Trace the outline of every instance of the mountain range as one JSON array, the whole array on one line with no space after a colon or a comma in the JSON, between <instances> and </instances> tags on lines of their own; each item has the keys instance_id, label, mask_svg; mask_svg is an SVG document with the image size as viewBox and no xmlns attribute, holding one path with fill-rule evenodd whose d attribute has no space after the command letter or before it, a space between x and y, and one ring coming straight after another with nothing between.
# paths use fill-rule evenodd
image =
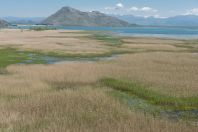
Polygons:
<instances>
[{"instance_id":1,"label":"mountain range","mask_svg":"<svg viewBox=\"0 0 198 132\"><path fill-rule=\"evenodd\" d=\"M4 20L0 20L0 28L4 28L8 26L9 24Z\"/></svg>"},{"instance_id":2,"label":"mountain range","mask_svg":"<svg viewBox=\"0 0 198 132\"><path fill-rule=\"evenodd\" d=\"M91 26L116 27L124 27L135 26L135 24L131 24L123 20L121 20L115 17L106 15L106 14L97 11L87 12L83 12L79 10L69 7L64 7L58 11L54 14L50 16L40 23L43 23L41 24L60 26Z\"/></svg>"},{"instance_id":3,"label":"mountain range","mask_svg":"<svg viewBox=\"0 0 198 132\"><path fill-rule=\"evenodd\" d=\"M69 7L64 7L58 11L54 14L46 18L44 17L2 17L0 21L0 27L5 27L9 25L8 23L13 24L43 24L47 25L64 26L96 26L117 27L127 27L140 25L147 26L194 26L198 27L198 15L182 15L171 17L166 18L146 17L137 16L129 15L107 15L103 13L97 11L87 12L83 12L79 10Z\"/></svg>"},{"instance_id":4,"label":"mountain range","mask_svg":"<svg viewBox=\"0 0 198 132\"><path fill-rule=\"evenodd\" d=\"M17 17L9 16L7 17L6 17L1 18L9 23L14 24L37 24L44 20L46 18L42 17Z\"/></svg>"},{"instance_id":5,"label":"mountain range","mask_svg":"<svg viewBox=\"0 0 198 132\"><path fill-rule=\"evenodd\" d=\"M181 15L172 17L164 18L148 17L144 17L129 15L121 15L123 16L119 15L113 15L113 16L128 22L131 23L131 22L135 23L139 25L154 26L198 26L198 16L196 15Z\"/></svg>"}]
</instances>

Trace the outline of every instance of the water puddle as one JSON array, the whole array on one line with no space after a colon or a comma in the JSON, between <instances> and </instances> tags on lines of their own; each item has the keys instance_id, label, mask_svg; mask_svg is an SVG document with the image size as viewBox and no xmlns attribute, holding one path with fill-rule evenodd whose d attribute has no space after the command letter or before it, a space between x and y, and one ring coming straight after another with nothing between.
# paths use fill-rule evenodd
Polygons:
<instances>
[{"instance_id":1,"label":"water puddle","mask_svg":"<svg viewBox=\"0 0 198 132\"><path fill-rule=\"evenodd\" d=\"M191 53L194 55L198 55L198 53Z\"/></svg>"},{"instance_id":2,"label":"water puddle","mask_svg":"<svg viewBox=\"0 0 198 132\"><path fill-rule=\"evenodd\" d=\"M114 59L118 56L116 55L114 55L106 57L92 57L88 58L78 57L63 57L61 58L57 57L53 57L45 55L39 55L30 53L30 54L27 55L27 59L24 60L17 64L44 64L42 63L47 64L59 64L76 63L83 62L90 63L94 63L100 61L109 61ZM22 52L21 54L23 54Z\"/></svg>"},{"instance_id":3,"label":"water puddle","mask_svg":"<svg viewBox=\"0 0 198 132\"><path fill-rule=\"evenodd\" d=\"M106 57L100 57L86 58L66 58L62 60L54 61L53 63L53 61L50 63L48 64L60 64L75 63L84 62L89 63L93 63L101 61L109 61L114 59L118 56L112 55L114 56Z\"/></svg>"},{"instance_id":4,"label":"water puddle","mask_svg":"<svg viewBox=\"0 0 198 132\"><path fill-rule=\"evenodd\" d=\"M198 124L198 118L197 120L198 114L198 110L175 110L173 111L164 111L160 113L161 115L167 117L171 119L174 119L178 120L182 118L187 119L195 119L197 122Z\"/></svg>"}]
</instances>

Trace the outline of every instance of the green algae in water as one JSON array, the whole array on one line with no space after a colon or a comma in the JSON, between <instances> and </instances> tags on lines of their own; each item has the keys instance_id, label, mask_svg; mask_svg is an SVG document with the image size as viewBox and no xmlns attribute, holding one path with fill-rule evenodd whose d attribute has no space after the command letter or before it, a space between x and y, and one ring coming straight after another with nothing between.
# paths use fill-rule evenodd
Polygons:
<instances>
[{"instance_id":1,"label":"green algae in water","mask_svg":"<svg viewBox=\"0 0 198 132\"><path fill-rule=\"evenodd\" d=\"M19 50L12 48L2 48L4 49L0 49L0 73L3 73L4 71L3 69L8 66L14 64L55 64L59 63L78 62L83 61L88 62L86 61L90 62L103 61L110 60L115 58L115 55L111 54L89 54L91 55L83 54L77 54L71 55L73 54L67 54L59 55L58 53L54 52L47 52L49 53L38 51L29 51Z\"/></svg>"}]
</instances>

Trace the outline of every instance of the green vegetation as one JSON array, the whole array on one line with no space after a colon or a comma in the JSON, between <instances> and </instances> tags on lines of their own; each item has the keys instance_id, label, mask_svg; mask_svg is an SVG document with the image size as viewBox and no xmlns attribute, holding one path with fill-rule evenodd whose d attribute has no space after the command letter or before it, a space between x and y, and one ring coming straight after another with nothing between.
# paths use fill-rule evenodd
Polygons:
<instances>
[{"instance_id":1,"label":"green vegetation","mask_svg":"<svg viewBox=\"0 0 198 132\"><path fill-rule=\"evenodd\" d=\"M98 54L91 53L89 54L69 54L65 53L49 52L44 52L37 50L25 50L27 51L22 50L18 50L14 48L3 48L1 49L0 50L0 74L5 73L5 72L4 68L12 64L48 64L52 62L67 60L78 60L85 59L94 60L98 58L96 57L109 57L113 54L110 52Z\"/></svg>"},{"instance_id":2,"label":"green vegetation","mask_svg":"<svg viewBox=\"0 0 198 132\"><path fill-rule=\"evenodd\" d=\"M198 40L184 40L184 43L179 44L175 44L175 47L184 48L186 49L185 52L196 53L198 52Z\"/></svg>"},{"instance_id":3,"label":"green vegetation","mask_svg":"<svg viewBox=\"0 0 198 132\"><path fill-rule=\"evenodd\" d=\"M109 87L127 93L127 94L136 96L147 101L151 104L160 106L164 108L164 109L175 110L189 111L190 110L197 110L198 108L198 97L189 97L183 98L185 97L179 97L181 98L167 96L148 89L143 85L140 84L136 82L131 82L118 80L110 78L107 78L102 80L102 83Z\"/></svg>"},{"instance_id":4,"label":"green vegetation","mask_svg":"<svg viewBox=\"0 0 198 132\"><path fill-rule=\"evenodd\" d=\"M123 42L121 38L114 35L109 34L111 33L101 32L92 32L92 37L97 40L102 41L111 46L120 46Z\"/></svg>"},{"instance_id":5,"label":"green vegetation","mask_svg":"<svg viewBox=\"0 0 198 132\"><path fill-rule=\"evenodd\" d=\"M52 56L62 58L66 58L75 59L73 60L77 59L81 59L85 58L90 59L98 57L109 57L113 54L111 52L99 53L67 53L61 52L63 53L59 52L56 52L56 51L54 52L47 52L43 53L45 52L42 53L49 56ZM40 53L42 52L40 51L34 51Z\"/></svg>"},{"instance_id":6,"label":"green vegetation","mask_svg":"<svg viewBox=\"0 0 198 132\"><path fill-rule=\"evenodd\" d=\"M0 68L0 76L2 74L6 74L7 73L6 69Z\"/></svg>"},{"instance_id":7,"label":"green vegetation","mask_svg":"<svg viewBox=\"0 0 198 132\"><path fill-rule=\"evenodd\" d=\"M48 26L34 26L36 27L31 27L30 30L39 31L52 30L56 30L57 28L56 27Z\"/></svg>"},{"instance_id":8,"label":"green vegetation","mask_svg":"<svg viewBox=\"0 0 198 132\"><path fill-rule=\"evenodd\" d=\"M192 55L190 51L196 49L197 45L193 42L186 47L184 43L168 40L154 39L147 43L147 39L135 38L123 38L115 36L111 33L99 32L94 32L90 35L89 32L75 32L59 31L42 32L34 32L26 30L22 33L19 31L8 34L5 33L5 38L10 38L10 42L3 43L0 50L0 131L68 131L107 131L133 131L137 132L148 131L156 132L161 131L180 132L182 131L197 132L197 127L193 123L198 121L197 73L197 53ZM6 68L10 64L52 64L60 61L84 61L86 62L52 65L30 65L24 66L16 65ZM123 55L111 61L107 61L98 63L88 63L85 61L91 61L93 62L108 59L115 55ZM106 78L99 80L105 76L113 78ZM12 43L16 41L16 44ZM85 35L80 34L85 33Z\"/></svg>"},{"instance_id":9,"label":"green vegetation","mask_svg":"<svg viewBox=\"0 0 198 132\"><path fill-rule=\"evenodd\" d=\"M0 72L2 73L3 72L4 74L4 70L1 69L4 68L9 65L14 64L35 64L44 63L44 64L48 62L43 57L43 55L41 54L37 54L33 52L25 51L15 50L17 49L11 48L2 48L4 49L0 49L0 70L1 68Z\"/></svg>"},{"instance_id":10,"label":"green vegetation","mask_svg":"<svg viewBox=\"0 0 198 132\"><path fill-rule=\"evenodd\" d=\"M84 53L79 53L71 54L73 53L55 52L57 51L51 52L46 52L38 50L20 50L13 48L12 48L6 47L8 48L4 48L0 49L0 74L6 73L5 72L4 68L12 64L50 64L54 62L68 60L84 60L97 61L99 57L100 58L110 57L114 55L119 54L130 53L127 51L120 52L116 51L111 51L103 53L90 53L82 54Z\"/></svg>"}]
</instances>

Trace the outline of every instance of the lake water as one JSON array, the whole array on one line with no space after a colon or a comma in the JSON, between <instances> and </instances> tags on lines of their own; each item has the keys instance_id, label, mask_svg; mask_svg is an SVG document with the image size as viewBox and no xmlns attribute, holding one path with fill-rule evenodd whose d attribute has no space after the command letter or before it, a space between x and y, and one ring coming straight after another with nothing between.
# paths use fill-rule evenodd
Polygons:
<instances>
[{"instance_id":1,"label":"lake water","mask_svg":"<svg viewBox=\"0 0 198 132\"><path fill-rule=\"evenodd\" d=\"M96 31L94 30L101 31L110 31L117 34L124 36L144 37L164 37L171 38L188 39L198 39L198 27L91 27L73 26L65 27L61 26L63 27L55 27L58 29L62 29L77 30L81 30ZM18 26L17 28L27 29L33 27L31 26Z\"/></svg>"},{"instance_id":2,"label":"lake water","mask_svg":"<svg viewBox=\"0 0 198 132\"><path fill-rule=\"evenodd\" d=\"M111 31L120 35L127 36L132 36L153 37L160 37L177 38L183 38L185 39L198 38L198 28L182 27L133 27L121 28L103 27L63 27L63 29L70 29L91 30L98 30Z\"/></svg>"}]
</instances>

